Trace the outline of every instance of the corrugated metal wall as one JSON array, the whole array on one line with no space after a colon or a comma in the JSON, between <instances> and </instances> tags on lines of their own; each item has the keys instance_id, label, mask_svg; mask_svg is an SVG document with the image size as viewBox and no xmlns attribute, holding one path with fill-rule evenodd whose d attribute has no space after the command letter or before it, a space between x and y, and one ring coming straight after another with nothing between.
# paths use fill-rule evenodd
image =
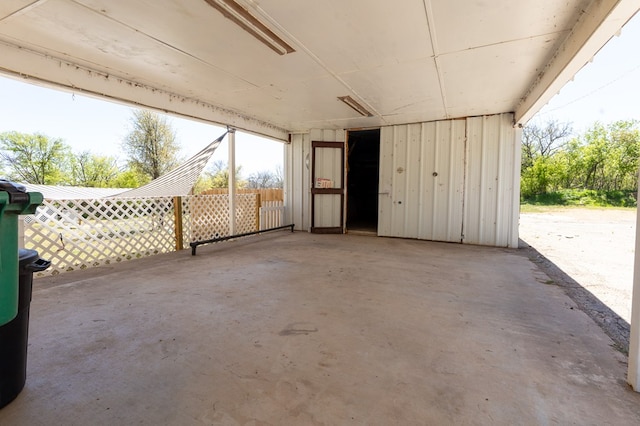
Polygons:
<instances>
[{"instance_id":1,"label":"corrugated metal wall","mask_svg":"<svg viewBox=\"0 0 640 426\"><path fill-rule=\"evenodd\" d=\"M518 247L518 237L520 152L520 130L513 128L513 113L385 127L381 128L378 235L496 246ZM313 130L310 135L293 135L291 144L287 146L286 154L288 182L287 200L288 210L297 229L310 229L311 141L345 141L345 132ZM330 217L321 211L316 211L317 217ZM331 215L337 209L333 206Z\"/></svg>"},{"instance_id":2,"label":"corrugated metal wall","mask_svg":"<svg viewBox=\"0 0 640 426\"><path fill-rule=\"evenodd\" d=\"M311 204L310 193L311 171L310 167L311 147L311 140L309 134L293 134L291 137L291 143L285 146L285 163L284 167L285 173L285 207L286 223L295 223L295 229L300 230L310 230L311 224L310 209Z\"/></svg>"},{"instance_id":3,"label":"corrugated metal wall","mask_svg":"<svg viewBox=\"0 0 640 426\"><path fill-rule=\"evenodd\" d=\"M502 114L489 116L467 118L467 148L466 179L464 203L464 217L463 242L472 244L518 247L519 187L520 163L521 148L520 143L520 131L513 128L513 114Z\"/></svg>"},{"instance_id":4,"label":"corrugated metal wall","mask_svg":"<svg viewBox=\"0 0 640 426\"><path fill-rule=\"evenodd\" d=\"M464 174L465 120L449 120L444 121L385 127L381 129L379 217L378 235L387 236L461 242Z\"/></svg>"},{"instance_id":5,"label":"corrugated metal wall","mask_svg":"<svg viewBox=\"0 0 640 426\"><path fill-rule=\"evenodd\" d=\"M385 127L381 129L379 217L378 235L486 245L518 247L517 233L519 206L519 178L520 154L519 133L512 126L512 113L481 117Z\"/></svg>"}]
</instances>

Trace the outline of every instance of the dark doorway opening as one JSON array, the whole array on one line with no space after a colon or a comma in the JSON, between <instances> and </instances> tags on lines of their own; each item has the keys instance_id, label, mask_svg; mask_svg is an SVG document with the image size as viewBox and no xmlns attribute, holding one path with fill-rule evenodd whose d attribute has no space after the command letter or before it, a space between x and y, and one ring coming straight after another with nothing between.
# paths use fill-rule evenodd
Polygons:
<instances>
[{"instance_id":1,"label":"dark doorway opening","mask_svg":"<svg viewBox=\"0 0 640 426\"><path fill-rule=\"evenodd\" d=\"M346 226L348 231L372 232L377 234L378 214L378 192L379 170L380 129L349 131L348 136L347 181L347 219Z\"/></svg>"}]
</instances>

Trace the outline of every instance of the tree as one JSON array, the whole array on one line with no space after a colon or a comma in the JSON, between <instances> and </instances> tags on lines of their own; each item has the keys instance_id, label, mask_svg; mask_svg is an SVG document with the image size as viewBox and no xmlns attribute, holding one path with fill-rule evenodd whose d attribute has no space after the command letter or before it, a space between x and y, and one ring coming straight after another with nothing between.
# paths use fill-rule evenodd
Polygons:
<instances>
[{"instance_id":1,"label":"tree","mask_svg":"<svg viewBox=\"0 0 640 426\"><path fill-rule=\"evenodd\" d=\"M562 162L557 155L567 144L572 131L570 123L559 123L554 119L542 125L534 123L528 125L523 129L522 138L521 179L521 195L528 196L546 193L551 190L557 190L565 176Z\"/></svg>"},{"instance_id":2,"label":"tree","mask_svg":"<svg viewBox=\"0 0 640 426\"><path fill-rule=\"evenodd\" d=\"M640 132L638 121L619 121L606 125L596 122L583 134L566 141L550 143L552 137L547 137L544 144L535 143L541 132L528 133L527 141L523 140L523 165L521 177L521 194L525 197L565 189L571 189L601 191L637 191L638 179L638 168L640 156ZM564 132L556 132L556 136ZM551 126L547 128L559 128Z\"/></svg>"},{"instance_id":3,"label":"tree","mask_svg":"<svg viewBox=\"0 0 640 426\"><path fill-rule=\"evenodd\" d=\"M635 120L630 121L619 121L614 123L609 126L609 131L614 148L611 155L612 165L612 184L615 190L622 189L629 190L637 190L638 180L638 170L640 155L640 129L638 128L639 122Z\"/></svg>"},{"instance_id":4,"label":"tree","mask_svg":"<svg viewBox=\"0 0 640 426\"><path fill-rule=\"evenodd\" d=\"M70 154L70 148L60 139L48 137L42 134L26 134L13 131L0 134L0 156L8 169L8 178L34 184L52 184L68 183L68 174Z\"/></svg>"},{"instance_id":5,"label":"tree","mask_svg":"<svg viewBox=\"0 0 640 426\"><path fill-rule=\"evenodd\" d=\"M606 126L600 123L596 123L579 138L581 145L582 182L581 186L586 189L603 190L637 190L638 161L640 157L640 132L637 121L617 121Z\"/></svg>"},{"instance_id":6,"label":"tree","mask_svg":"<svg viewBox=\"0 0 640 426\"><path fill-rule=\"evenodd\" d=\"M132 120L133 128L123 141L123 147L128 156L129 166L147 176L151 179L155 179L174 168L178 163L177 155L179 151L179 146L175 139L175 134L165 118L154 112L143 110L138 110L134 112Z\"/></svg>"},{"instance_id":7,"label":"tree","mask_svg":"<svg viewBox=\"0 0 640 426\"><path fill-rule=\"evenodd\" d=\"M560 123L555 120L551 120L543 125L539 125L534 123L528 125L523 128L522 139L522 169L524 170L532 166L537 156L550 157L558 151L565 145L572 133L571 123Z\"/></svg>"},{"instance_id":8,"label":"tree","mask_svg":"<svg viewBox=\"0 0 640 426\"><path fill-rule=\"evenodd\" d=\"M201 183L198 186L205 189L214 188L228 188L229 170L226 162L219 160L214 162L208 170L204 172ZM246 186L246 182L241 177L242 166L240 165L236 167L236 185L238 188L242 188Z\"/></svg>"},{"instance_id":9,"label":"tree","mask_svg":"<svg viewBox=\"0 0 640 426\"><path fill-rule=\"evenodd\" d=\"M281 165L277 165L275 169L274 174L274 188L283 188L284 186L284 173L283 169Z\"/></svg>"},{"instance_id":10,"label":"tree","mask_svg":"<svg viewBox=\"0 0 640 426\"><path fill-rule=\"evenodd\" d=\"M277 171L262 171L256 172L250 175L247 179L247 187L252 189L273 188L282 188L283 184L282 179L282 174Z\"/></svg>"},{"instance_id":11,"label":"tree","mask_svg":"<svg viewBox=\"0 0 640 426\"><path fill-rule=\"evenodd\" d=\"M120 172L112 181L111 186L115 188L137 188L150 182L148 175L144 175L137 171L132 169L128 169Z\"/></svg>"},{"instance_id":12,"label":"tree","mask_svg":"<svg viewBox=\"0 0 640 426\"><path fill-rule=\"evenodd\" d=\"M85 151L73 157L72 166L73 185L92 187L108 187L112 186L115 179L120 173L115 157L102 156L92 154L88 151Z\"/></svg>"}]
</instances>

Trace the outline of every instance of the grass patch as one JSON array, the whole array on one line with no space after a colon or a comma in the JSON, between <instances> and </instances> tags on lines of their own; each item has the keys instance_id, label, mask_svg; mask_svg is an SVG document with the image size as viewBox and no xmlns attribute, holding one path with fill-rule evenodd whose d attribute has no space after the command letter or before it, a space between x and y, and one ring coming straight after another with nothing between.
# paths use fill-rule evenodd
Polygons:
<instances>
[{"instance_id":1,"label":"grass patch","mask_svg":"<svg viewBox=\"0 0 640 426\"><path fill-rule=\"evenodd\" d=\"M533 195L521 198L521 206L569 206L592 207L637 207L637 195L636 191L606 191L584 190L570 189L549 193Z\"/></svg>"}]
</instances>

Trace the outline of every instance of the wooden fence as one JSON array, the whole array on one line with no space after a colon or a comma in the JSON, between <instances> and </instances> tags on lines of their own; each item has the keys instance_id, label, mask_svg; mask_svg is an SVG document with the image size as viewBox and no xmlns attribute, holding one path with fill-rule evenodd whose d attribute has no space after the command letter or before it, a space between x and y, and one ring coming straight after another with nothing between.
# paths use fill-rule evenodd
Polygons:
<instances>
[{"instance_id":1,"label":"wooden fence","mask_svg":"<svg viewBox=\"0 0 640 426\"><path fill-rule=\"evenodd\" d=\"M283 188L259 189L245 189L236 189L236 194L260 194L260 201L283 201L284 199ZM228 195L228 188L212 188L202 192L201 195L222 195L220 194Z\"/></svg>"}]
</instances>

